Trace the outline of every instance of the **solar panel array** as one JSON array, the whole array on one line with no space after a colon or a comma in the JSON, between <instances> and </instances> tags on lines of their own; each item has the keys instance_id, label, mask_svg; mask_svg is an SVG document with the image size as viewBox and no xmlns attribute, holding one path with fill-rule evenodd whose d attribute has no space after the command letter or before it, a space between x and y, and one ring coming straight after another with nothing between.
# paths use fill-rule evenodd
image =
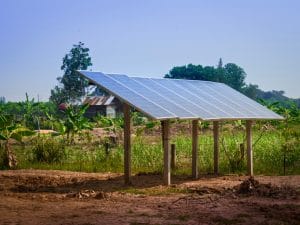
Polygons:
<instances>
[{"instance_id":1,"label":"solar panel array","mask_svg":"<svg viewBox=\"0 0 300 225\"><path fill-rule=\"evenodd\" d=\"M163 79L152 78L130 77L125 75L113 74L106 74L99 72L79 71L79 73L95 84L99 86L111 94L152 118L160 120L167 119L190 119L213 120L253 119L282 119L282 117L270 110L226 85L221 83L195 80Z\"/></svg>"}]
</instances>

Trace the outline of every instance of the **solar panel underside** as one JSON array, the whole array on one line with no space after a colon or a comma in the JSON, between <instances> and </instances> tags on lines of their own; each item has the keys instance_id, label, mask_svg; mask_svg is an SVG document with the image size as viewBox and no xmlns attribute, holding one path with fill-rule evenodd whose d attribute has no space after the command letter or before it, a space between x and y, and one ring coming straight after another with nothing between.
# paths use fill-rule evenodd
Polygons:
<instances>
[{"instance_id":1,"label":"solar panel underside","mask_svg":"<svg viewBox=\"0 0 300 225\"><path fill-rule=\"evenodd\" d=\"M163 79L133 77L129 77L125 75L110 74L106 74L99 72L79 71L79 73L95 84L99 86L111 94L152 118L160 120L167 119L190 119L213 120L260 119L282 119L282 117L270 110L226 85L221 83L193 80Z\"/></svg>"}]
</instances>

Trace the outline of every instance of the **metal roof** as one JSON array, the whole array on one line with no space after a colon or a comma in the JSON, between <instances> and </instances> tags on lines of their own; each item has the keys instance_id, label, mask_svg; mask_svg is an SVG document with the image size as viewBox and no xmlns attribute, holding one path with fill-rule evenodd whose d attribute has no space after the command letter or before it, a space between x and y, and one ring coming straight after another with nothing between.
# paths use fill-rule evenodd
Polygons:
<instances>
[{"instance_id":1,"label":"metal roof","mask_svg":"<svg viewBox=\"0 0 300 225\"><path fill-rule=\"evenodd\" d=\"M83 104L89 104L91 106L95 106L108 105L112 104L113 99L114 101L114 96L88 96L83 100Z\"/></svg>"},{"instance_id":2,"label":"metal roof","mask_svg":"<svg viewBox=\"0 0 300 225\"><path fill-rule=\"evenodd\" d=\"M236 120L240 119L244 120L275 119L284 119L282 117L239 92L224 84L215 82L193 80L153 78L129 77L125 75L115 74L106 74L99 72L77 71L91 82L99 86L106 91L111 94L152 118L157 120L170 119L198 119L206 121L215 120Z\"/></svg>"}]
</instances>

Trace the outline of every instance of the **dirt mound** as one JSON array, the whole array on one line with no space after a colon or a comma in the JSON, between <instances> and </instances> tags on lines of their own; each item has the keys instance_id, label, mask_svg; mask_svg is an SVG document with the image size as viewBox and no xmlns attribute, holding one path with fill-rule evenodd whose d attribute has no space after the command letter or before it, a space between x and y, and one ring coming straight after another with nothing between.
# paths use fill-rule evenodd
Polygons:
<instances>
[{"instance_id":1,"label":"dirt mound","mask_svg":"<svg viewBox=\"0 0 300 225\"><path fill-rule=\"evenodd\" d=\"M250 178L244 181L239 185L235 187L235 191L236 190L238 194L247 195L253 195L265 197L278 198L287 198L294 199L298 198L299 194L298 190L290 186L284 185L286 186L279 186L273 185L270 183L265 184L261 183L260 183L252 177L250 177Z\"/></svg>"}]
</instances>

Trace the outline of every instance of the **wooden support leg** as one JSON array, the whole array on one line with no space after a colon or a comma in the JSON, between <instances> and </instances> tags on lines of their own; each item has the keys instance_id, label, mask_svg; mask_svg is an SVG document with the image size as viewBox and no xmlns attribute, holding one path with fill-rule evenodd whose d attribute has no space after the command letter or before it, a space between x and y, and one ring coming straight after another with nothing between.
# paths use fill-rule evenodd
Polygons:
<instances>
[{"instance_id":1,"label":"wooden support leg","mask_svg":"<svg viewBox=\"0 0 300 225\"><path fill-rule=\"evenodd\" d=\"M164 152L164 169L163 173L164 183L166 185L170 185L171 183L171 175L170 156L169 133L169 121L167 120L161 122L162 128L162 134L163 140L162 140Z\"/></svg>"},{"instance_id":2,"label":"wooden support leg","mask_svg":"<svg viewBox=\"0 0 300 225\"><path fill-rule=\"evenodd\" d=\"M247 121L246 122L246 130L247 148L247 172L249 176L253 176L253 159L252 142L252 125L253 121L249 121L251 120Z\"/></svg>"},{"instance_id":3,"label":"wooden support leg","mask_svg":"<svg viewBox=\"0 0 300 225\"><path fill-rule=\"evenodd\" d=\"M192 123L192 176L194 179L198 179L198 120L193 120Z\"/></svg>"},{"instance_id":4,"label":"wooden support leg","mask_svg":"<svg viewBox=\"0 0 300 225\"><path fill-rule=\"evenodd\" d=\"M219 174L219 121L214 121L213 123L213 127L214 143L214 174L217 175Z\"/></svg>"},{"instance_id":5,"label":"wooden support leg","mask_svg":"<svg viewBox=\"0 0 300 225\"><path fill-rule=\"evenodd\" d=\"M131 124L130 111L130 107L128 104L124 104L124 172L125 184L131 184Z\"/></svg>"},{"instance_id":6,"label":"wooden support leg","mask_svg":"<svg viewBox=\"0 0 300 225\"><path fill-rule=\"evenodd\" d=\"M172 170L176 168L176 145L175 144L171 144L171 168Z\"/></svg>"}]
</instances>

